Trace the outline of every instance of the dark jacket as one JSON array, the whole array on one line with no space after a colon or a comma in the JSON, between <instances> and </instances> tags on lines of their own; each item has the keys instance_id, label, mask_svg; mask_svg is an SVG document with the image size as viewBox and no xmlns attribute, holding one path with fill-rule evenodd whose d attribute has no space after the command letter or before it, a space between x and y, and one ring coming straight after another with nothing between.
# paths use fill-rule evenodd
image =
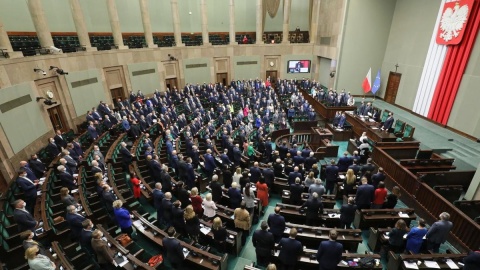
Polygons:
<instances>
[{"instance_id":1,"label":"dark jacket","mask_svg":"<svg viewBox=\"0 0 480 270\"><path fill-rule=\"evenodd\" d=\"M17 224L18 230L19 232L23 232L27 230L35 231L35 226L36 228L37 223L33 216L27 211L24 211L20 209L15 209L13 213L13 215L14 219Z\"/></svg>"},{"instance_id":2,"label":"dark jacket","mask_svg":"<svg viewBox=\"0 0 480 270\"><path fill-rule=\"evenodd\" d=\"M272 253L275 243L273 234L270 232L262 230L258 230L256 231L255 231L252 237L252 243L256 250L257 255L264 256L270 256Z\"/></svg>"},{"instance_id":3,"label":"dark jacket","mask_svg":"<svg viewBox=\"0 0 480 270\"><path fill-rule=\"evenodd\" d=\"M426 239L430 242L437 244L440 244L445 242L450 231L453 225L450 221L441 220L436 222L431 226L426 235Z\"/></svg>"},{"instance_id":4,"label":"dark jacket","mask_svg":"<svg viewBox=\"0 0 480 270\"><path fill-rule=\"evenodd\" d=\"M108 247L107 242L100 239L93 239L92 238L91 243L92 248L97 256L97 262L100 264L109 264L113 261L114 255L112 250Z\"/></svg>"},{"instance_id":5,"label":"dark jacket","mask_svg":"<svg viewBox=\"0 0 480 270\"><path fill-rule=\"evenodd\" d=\"M317 253L317 260L319 263L319 270L333 270L337 269L337 264L342 260L343 245L335 241L322 241L319 246Z\"/></svg>"},{"instance_id":6,"label":"dark jacket","mask_svg":"<svg viewBox=\"0 0 480 270\"><path fill-rule=\"evenodd\" d=\"M282 216L278 214L273 213L269 215L267 222L270 229L269 230L273 235L282 236L285 229L285 218Z\"/></svg>"},{"instance_id":7,"label":"dark jacket","mask_svg":"<svg viewBox=\"0 0 480 270\"><path fill-rule=\"evenodd\" d=\"M282 238L280 241L278 246L280 247L279 259L280 261L283 265L294 266L296 265L298 258L302 253L303 251L303 247L300 241L296 240L297 239L286 238Z\"/></svg>"},{"instance_id":8,"label":"dark jacket","mask_svg":"<svg viewBox=\"0 0 480 270\"><path fill-rule=\"evenodd\" d=\"M341 206L340 213L340 221L344 223L348 224L353 222L355 216L355 212L357 208L356 205L345 204Z\"/></svg>"},{"instance_id":9,"label":"dark jacket","mask_svg":"<svg viewBox=\"0 0 480 270\"><path fill-rule=\"evenodd\" d=\"M73 239L78 240L83 229L82 223L85 219L86 218L80 215L76 214L67 213L66 218L66 220L69 225L71 231L71 235Z\"/></svg>"},{"instance_id":10,"label":"dark jacket","mask_svg":"<svg viewBox=\"0 0 480 270\"><path fill-rule=\"evenodd\" d=\"M162 242L163 246L167 254L166 258L172 263L177 264L181 263L185 258L184 257L182 247L180 241L174 238L166 237L162 239Z\"/></svg>"},{"instance_id":11,"label":"dark jacket","mask_svg":"<svg viewBox=\"0 0 480 270\"><path fill-rule=\"evenodd\" d=\"M309 218L314 218L318 217L319 213L323 212L323 203L318 198L316 199L312 198L309 198L302 206L302 208L306 208L306 217Z\"/></svg>"},{"instance_id":12,"label":"dark jacket","mask_svg":"<svg viewBox=\"0 0 480 270\"><path fill-rule=\"evenodd\" d=\"M358 205L365 205L369 204L373 201L374 197L374 188L372 185L366 184L362 184L357 188L357 192L355 198L355 203Z\"/></svg>"}]
</instances>

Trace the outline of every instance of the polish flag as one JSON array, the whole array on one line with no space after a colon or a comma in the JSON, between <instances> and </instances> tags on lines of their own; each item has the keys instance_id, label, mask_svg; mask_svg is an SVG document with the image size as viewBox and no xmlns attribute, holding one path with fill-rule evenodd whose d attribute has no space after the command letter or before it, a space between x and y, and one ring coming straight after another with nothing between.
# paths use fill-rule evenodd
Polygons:
<instances>
[{"instance_id":1,"label":"polish flag","mask_svg":"<svg viewBox=\"0 0 480 270\"><path fill-rule=\"evenodd\" d=\"M366 76L363 81L362 86L363 89L365 93L369 92L371 89L371 68L370 68Z\"/></svg>"}]
</instances>

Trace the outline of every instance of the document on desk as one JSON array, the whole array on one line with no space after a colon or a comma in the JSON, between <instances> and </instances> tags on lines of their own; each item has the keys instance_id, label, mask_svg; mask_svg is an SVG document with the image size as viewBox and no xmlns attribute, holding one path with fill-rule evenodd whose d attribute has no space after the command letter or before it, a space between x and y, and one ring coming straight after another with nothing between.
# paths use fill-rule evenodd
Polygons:
<instances>
[{"instance_id":1,"label":"document on desk","mask_svg":"<svg viewBox=\"0 0 480 270\"><path fill-rule=\"evenodd\" d=\"M328 215L330 218L340 218L340 214L339 214L332 213Z\"/></svg>"},{"instance_id":2,"label":"document on desk","mask_svg":"<svg viewBox=\"0 0 480 270\"><path fill-rule=\"evenodd\" d=\"M345 175L339 175L340 180L341 179L345 179Z\"/></svg>"},{"instance_id":3,"label":"document on desk","mask_svg":"<svg viewBox=\"0 0 480 270\"><path fill-rule=\"evenodd\" d=\"M284 233L289 234L290 232L290 228L286 227Z\"/></svg>"},{"instance_id":4,"label":"document on desk","mask_svg":"<svg viewBox=\"0 0 480 270\"><path fill-rule=\"evenodd\" d=\"M415 263L411 263L407 261L404 261L404 264L407 269L419 269L417 264Z\"/></svg>"},{"instance_id":5,"label":"document on desk","mask_svg":"<svg viewBox=\"0 0 480 270\"><path fill-rule=\"evenodd\" d=\"M399 216L403 218L409 218L409 215L407 213L399 212Z\"/></svg>"},{"instance_id":6,"label":"document on desk","mask_svg":"<svg viewBox=\"0 0 480 270\"><path fill-rule=\"evenodd\" d=\"M372 127L373 130L378 130L378 127Z\"/></svg>"},{"instance_id":7,"label":"document on desk","mask_svg":"<svg viewBox=\"0 0 480 270\"><path fill-rule=\"evenodd\" d=\"M451 269L459 269L459 268L451 259L447 259L446 262L446 263L450 268Z\"/></svg>"},{"instance_id":8,"label":"document on desk","mask_svg":"<svg viewBox=\"0 0 480 270\"><path fill-rule=\"evenodd\" d=\"M425 266L426 266L431 269L431 268L435 268L440 269L441 267L439 266L437 262L433 261L430 261L426 260L424 262Z\"/></svg>"},{"instance_id":9,"label":"document on desk","mask_svg":"<svg viewBox=\"0 0 480 270\"><path fill-rule=\"evenodd\" d=\"M136 228L140 229L144 229L144 228L140 220L137 220L133 222L133 224Z\"/></svg>"},{"instance_id":10,"label":"document on desk","mask_svg":"<svg viewBox=\"0 0 480 270\"><path fill-rule=\"evenodd\" d=\"M185 248L183 250L184 258L187 258L188 254L189 256L190 251Z\"/></svg>"},{"instance_id":11,"label":"document on desk","mask_svg":"<svg viewBox=\"0 0 480 270\"><path fill-rule=\"evenodd\" d=\"M211 230L211 228L205 227L204 227L199 230L205 235L207 235Z\"/></svg>"},{"instance_id":12,"label":"document on desk","mask_svg":"<svg viewBox=\"0 0 480 270\"><path fill-rule=\"evenodd\" d=\"M339 131L344 131L344 130L340 128L337 128L334 130Z\"/></svg>"}]
</instances>

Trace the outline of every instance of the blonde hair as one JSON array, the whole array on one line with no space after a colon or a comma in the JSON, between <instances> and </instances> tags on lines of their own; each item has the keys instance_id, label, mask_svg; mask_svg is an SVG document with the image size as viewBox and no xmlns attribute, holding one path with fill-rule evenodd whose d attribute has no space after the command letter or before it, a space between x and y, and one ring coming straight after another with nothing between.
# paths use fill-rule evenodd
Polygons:
<instances>
[{"instance_id":1,"label":"blonde hair","mask_svg":"<svg viewBox=\"0 0 480 270\"><path fill-rule=\"evenodd\" d=\"M97 172L97 174L96 172L94 176L97 180L97 184L99 179L100 181L100 178L103 182L103 174L101 172Z\"/></svg>"},{"instance_id":2,"label":"blonde hair","mask_svg":"<svg viewBox=\"0 0 480 270\"><path fill-rule=\"evenodd\" d=\"M353 169L348 169L346 173L346 183L349 185L351 185L355 183L356 179L356 177L354 173Z\"/></svg>"},{"instance_id":3,"label":"blonde hair","mask_svg":"<svg viewBox=\"0 0 480 270\"><path fill-rule=\"evenodd\" d=\"M308 178L313 179L314 178L314 174L315 173L311 172L308 174Z\"/></svg>"},{"instance_id":4,"label":"blonde hair","mask_svg":"<svg viewBox=\"0 0 480 270\"><path fill-rule=\"evenodd\" d=\"M213 194L210 193L206 194L205 198L207 201L211 201L212 199L212 195Z\"/></svg>"},{"instance_id":5,"label":"blonde hair","mask_svg":"<svg viewBox=\"0 0 480 270\"><path fill-rule=\"evenodd\" d=\"M113 207L116 208L121 208L123 204L121 200L115 200L112 204Z\"/></svg>"},{"instance_id":6,"label":"blonde hair","mask_svg":"<svg viewBox=\"0 0 480 270\"><path fill-rule=\"evenodd\" d=\"M222 226L222 222L220 218L219 217L215 217L217 218L214 218L212 226L213 229L216 230L220 229Z\"/></svg>"},{"instance_id":7,"label":"blonde hair","mask_svg":"<svg viewBox=\"0 0 480 270\"><path fill-rule=\"evenodd\" d=\"M268 265L266 269L267 270L277 270L277 268L275 264L272 263Z\"/></svg>"},{"instance_id":8,"label":"blonde hair","mask_svg":"<svg viewBox=\"0 0 480 270\"><path fill-rule=\"evenodd\" d=\"M194 218L196 214L195 213L193 209L193 206L192 205L188 205L185 209L184 216L185 220L188 220Z\"/></svg>"},{"instance_id":9,"label":"blonde hair","mask_svg":"<svg viewBox=\"0 0 480 270\"><path fill-rule=\"evenodd\" d=\"M60 197L63 198L68 195L69 191L70 190L66 187L62 187L60 190Z\"/></svg>"},{"instance_id":10,"label":"blonde hair","mask_svg":"<svg viewBox=\"0 0 480 270\"><path fill-rule=\"evenodd\" d=\"M236 172L234 173L241 174L241 167L237 167Z\"/></svg>"},{"instance_id":11,"label":"blonde hair","mask_svg":"<svg viewBox=\"0 0 480 270\"><path fill-rule=\"evenodd\" d=\"M197 187L193 187L191 190L191 195L194 196L198 195L198 188Z\"/></svg>"},{"instance_id":12,"label":"blonde hair","mask_svg":"<svg viewBox=\"0 0 480 270\"><path fill-rule=\"evenodd\" d=\"M29 248L25 251L25 259L30 260L35 258L39 249L37 245L35 245Z\"/></svg>"}]
</instances>

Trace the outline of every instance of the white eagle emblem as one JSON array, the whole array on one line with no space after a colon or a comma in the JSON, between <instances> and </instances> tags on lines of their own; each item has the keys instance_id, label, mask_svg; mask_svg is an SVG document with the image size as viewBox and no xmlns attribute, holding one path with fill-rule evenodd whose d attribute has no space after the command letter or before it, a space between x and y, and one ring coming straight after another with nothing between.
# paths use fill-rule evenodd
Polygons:
<instances>
[{"instance_id":1,"label":"white eagle emblem","mask_svg":"<svg viewBox=\"0 0 480 270\"><path fill-rule=\"evenodd\" d=\"M468 6L464 5L460 7L458 3L457 3L454 8L447 8L442 16L440 27L441 30L440 37L441 38L448 42L459 35L459 33L462 29L464 24L467 20L468 12Z\"/></svg>"}]
</instances>

